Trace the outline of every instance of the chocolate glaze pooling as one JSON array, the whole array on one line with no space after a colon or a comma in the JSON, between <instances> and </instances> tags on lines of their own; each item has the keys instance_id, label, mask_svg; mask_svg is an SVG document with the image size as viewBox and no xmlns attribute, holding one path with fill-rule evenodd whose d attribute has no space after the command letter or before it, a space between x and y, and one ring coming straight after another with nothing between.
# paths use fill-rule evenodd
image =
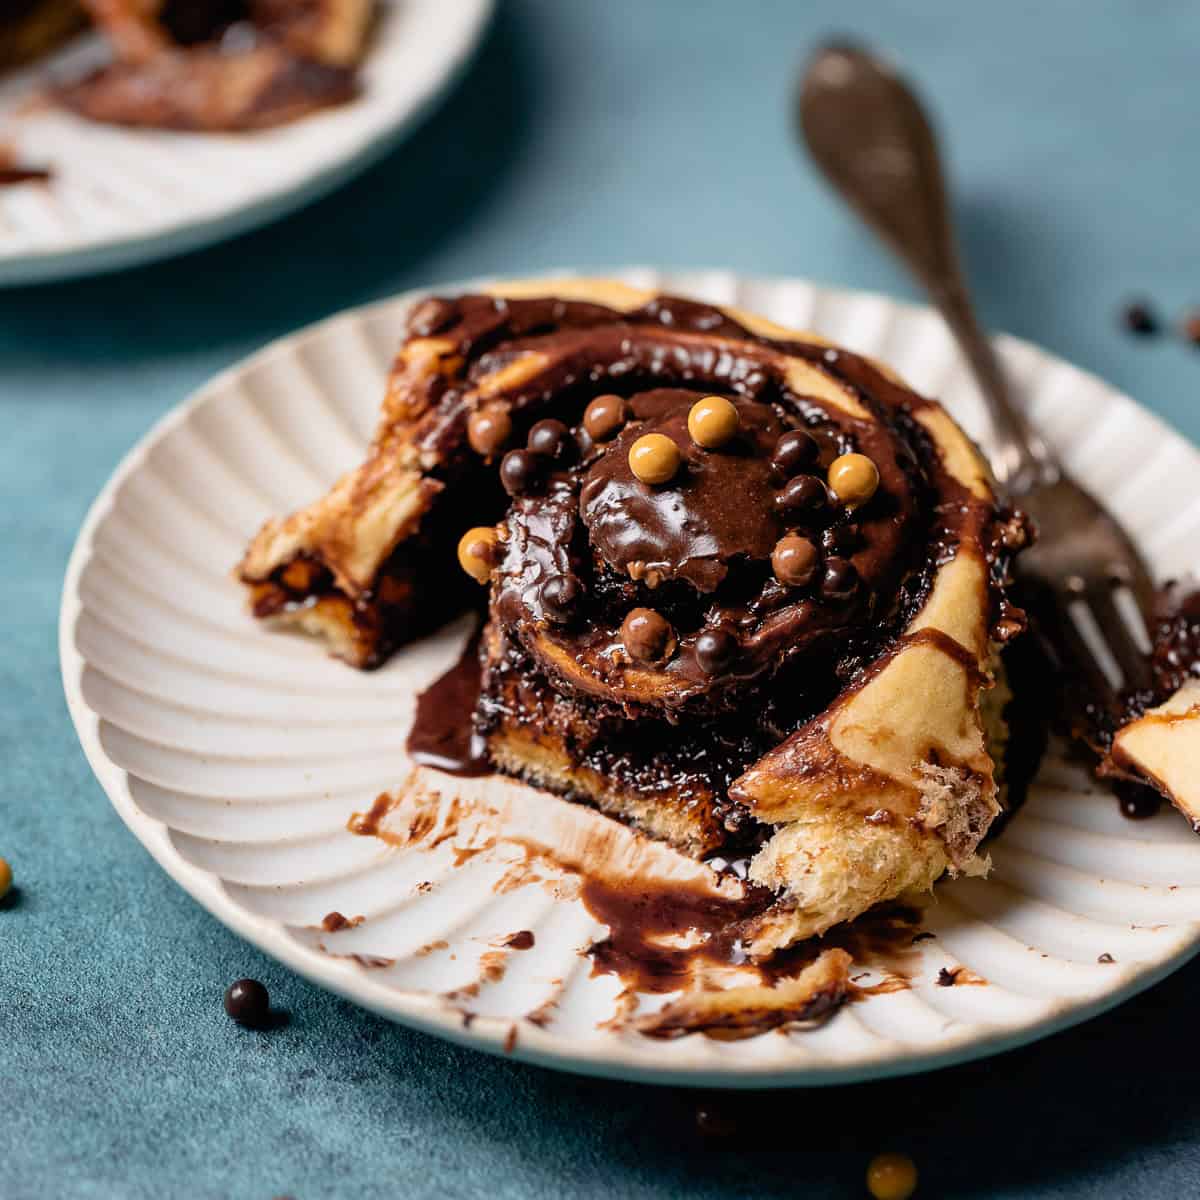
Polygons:
<instances>
[{"instance_id":1,"label":"chocolate glaze pooling","mask_svg":"<svg viewBox=\"0 0 1200 1200\"><path fill-rule=\"evenodd\" d=\"M480 635L477 631L468 641L459 658L452 667L418 695L416 715L406 743L406 749L414 762L454 775L469 777L489 774L491 769L484 740L475 729L471 718L478 701L481 678L479 650Z\"/></svg>"}]
</instances>

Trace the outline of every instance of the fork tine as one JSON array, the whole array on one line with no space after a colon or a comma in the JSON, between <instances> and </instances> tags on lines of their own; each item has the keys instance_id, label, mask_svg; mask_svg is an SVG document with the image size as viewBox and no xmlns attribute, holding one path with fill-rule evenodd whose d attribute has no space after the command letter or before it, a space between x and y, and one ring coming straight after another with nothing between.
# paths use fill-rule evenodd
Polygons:
<instances>
[{"instance_id":1,"label":"fork tine","mask_svg":"<svg viewBox=\"0 0 1200 1200\"><path fill-rule=\"evenodd\" d=\"M1116 600L1116 589L1125 585L1111 583L1106 580L1088 580L1082 597L1091 611L1109 649L1121 670L1125 688L1141 688L1149 685L1150 675L1148 662Z\"/></svg>"},{"instance_id":2,"label":"fork tine","mask_svg":"<svg viewBox=\"0 0 1200 1200\"><path fill-rule=\"evenodd\" d=\"M1053 587L1043 583L1038 591L1044 598L1037 605L1038 620L1047 641L1054 652L1060 669L1078 674L1084 694L1109 705L1115 698L1115 693L1108 676L1080 631L1070 612L1070 603L1079 597L1062 584Z\"/></svg>"}]
</instances>

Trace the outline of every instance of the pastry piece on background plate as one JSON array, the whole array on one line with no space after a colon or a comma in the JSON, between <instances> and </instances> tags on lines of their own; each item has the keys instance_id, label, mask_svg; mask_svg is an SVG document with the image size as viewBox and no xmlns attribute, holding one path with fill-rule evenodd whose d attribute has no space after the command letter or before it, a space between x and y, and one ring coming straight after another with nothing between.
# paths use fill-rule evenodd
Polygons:
<instances>
[{"instance_id":1,"label":"pastry piece on background plate","mask_svg":"<svg viewBox=\"0 0 1200 1200\"><path fill-rule=\"evenodd\" d=\"M247 131L288 123L324 107L344 103L357 95L356 67L367 41L374 0L207 0L185 3L180 0L84 0L86 9L113 46L113 61L82 79L57 88L57 100L80 115L100 122L190 131Z\"/></svg>"}]
</instances>

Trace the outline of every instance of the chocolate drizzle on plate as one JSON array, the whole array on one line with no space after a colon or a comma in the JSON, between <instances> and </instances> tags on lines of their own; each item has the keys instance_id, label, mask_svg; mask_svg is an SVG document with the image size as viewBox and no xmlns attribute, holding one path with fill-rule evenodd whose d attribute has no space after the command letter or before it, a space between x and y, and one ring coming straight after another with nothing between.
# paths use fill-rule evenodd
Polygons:
<instances>
[{"instance_id":1,"label":"chocolate drizzle on plate","mask_svg":"<svg viewBox=\"0 0 1200 1200\"><path fill-rule=\"evenodd\" d=\"M413 762L453 775L470 777L490 774L492 769L484 739L476 732L473 718L480 691L481 669L479 654L480 634L477 630L467 642L457 661L441 677L418 695L415 719L405 746Z\"/></svg>"}]
</instances>

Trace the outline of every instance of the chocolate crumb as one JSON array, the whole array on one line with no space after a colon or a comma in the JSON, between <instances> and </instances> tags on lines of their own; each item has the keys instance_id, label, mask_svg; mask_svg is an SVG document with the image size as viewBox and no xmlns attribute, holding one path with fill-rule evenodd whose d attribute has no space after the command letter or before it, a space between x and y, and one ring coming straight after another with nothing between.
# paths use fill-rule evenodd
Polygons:
<instances>
[{"instance_id":1,"label":"chocolate crumb","mask_svg":"<svg viewBox=\"0 0 1200 1200\"><path fill-rule=\"evenodd\" d=\"M503 943L507 947L516 950L529 950L535 945L535 934L530 930L520 930L509 935Z\"/></svg>"},{"instance_id":2,"label":"chocolate crumb","mask_svg":"<svg viewBox=\"0 0 1200 1200\"><path fill-rule=\"evenodd\" d=\"M944 987L954 986L958 979L961 968L952 968L954 969L940 968L936 981L937 986Z\"/></svg>"},{"instance_id":3,"label":"chocolate crumb","mask_svg":"<svg viewBox=\"0 0 1200 1200\"><path fill-rule=\"evenodd\" d=\"M1115 963L1115 959L1111 954L1106 952L1098 956L1097 962L1101 964L1110 964Z\"/></svg>"},{"instance_id":4,"label":"chocolate crumb","mask_svg":"<svg viewBox=\"0 0 1200 1200\"><path fill-rule=\"evenodd\" d=\"M348 918L336 910L326 914L321 923L321 928L328 933L353 928L362 923L365 918L361 915Z\"/></svg>"},{"instance_id":5,"label":"chocolate crumb","mask_svg":"<svg viewBox=\"0 0 1200 1200\"><path fill-rule=\"evenodd\" d=\"M1184 318L1180 324L1180 332L1183 338L1194 346L1200 347L1200 310L1191 310Z\"/></svg>"}]
</instances>

